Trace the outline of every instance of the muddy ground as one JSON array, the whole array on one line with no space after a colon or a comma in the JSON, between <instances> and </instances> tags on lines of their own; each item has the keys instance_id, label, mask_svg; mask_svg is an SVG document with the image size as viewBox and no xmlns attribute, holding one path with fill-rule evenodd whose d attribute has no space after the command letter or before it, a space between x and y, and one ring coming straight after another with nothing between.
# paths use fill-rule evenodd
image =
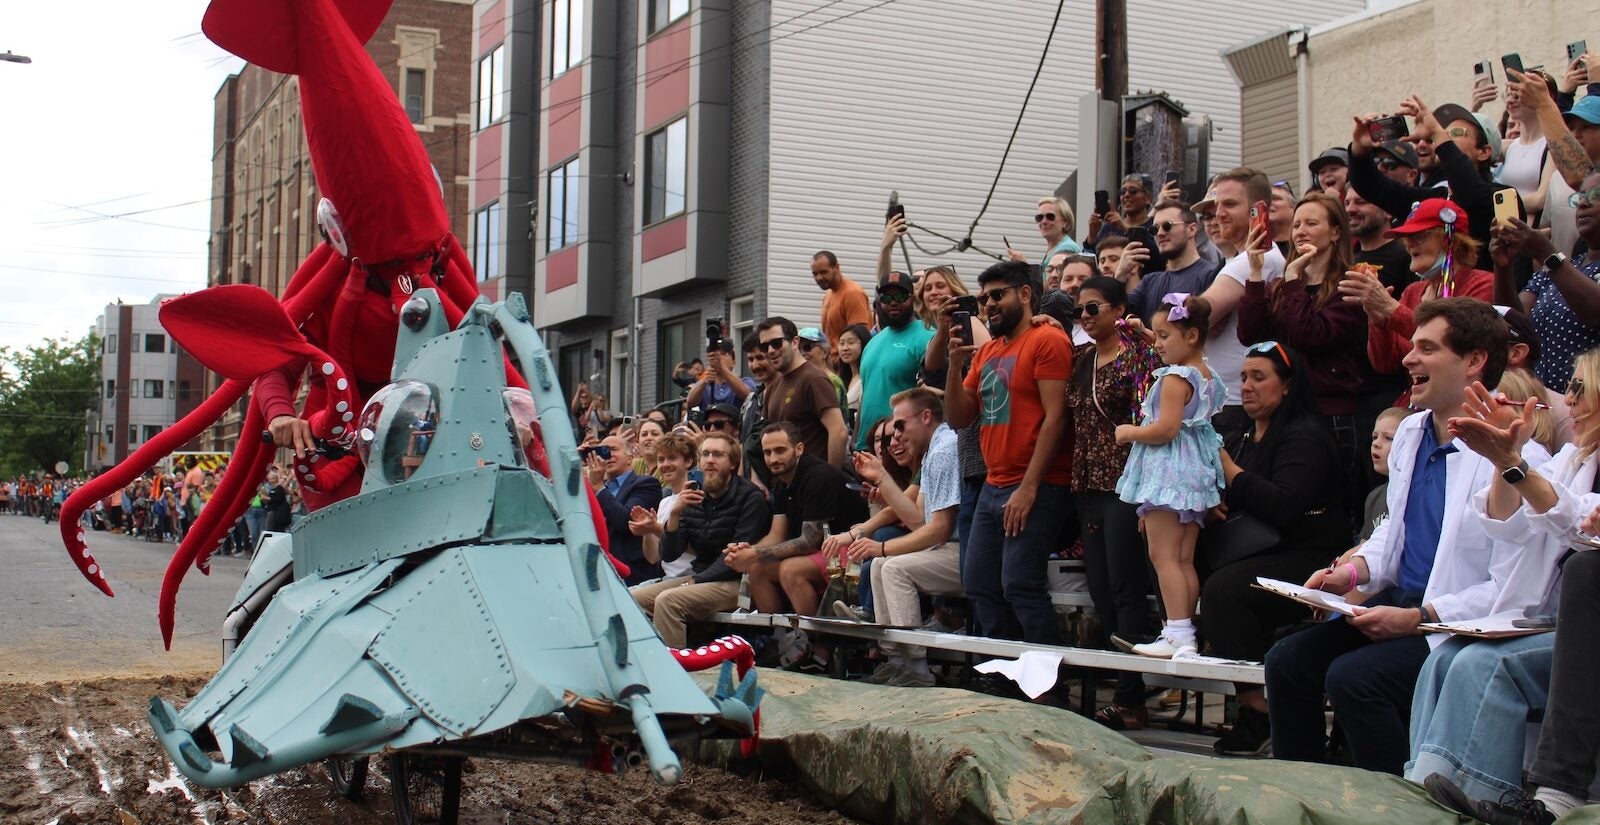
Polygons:
<instances>
[{"instance_id":1,"label":"muddy ground","mask_svg":"<svg viewBox=\"0 0 1600 825\"><path fill-rule=\"evenodd\" d=\"M350 803L336 795L319 765L298 769L232 791L218 792L189 786L173 768L150 731L144 715L150 696L161 695L181 705L204 681L197 678L166 677L0 685L0 822L69 825L166 825L211 823L363 825L394 822L384 771L371 770L365 804ZM852 822L806 801L803 791L773 780L747 779L692 765L681 783L671 789L658 786L641 771L618 777L570 768L474 760L463 780L462 823L547 823L697 825L790 825Z\"/></svg>"}]
</instances>

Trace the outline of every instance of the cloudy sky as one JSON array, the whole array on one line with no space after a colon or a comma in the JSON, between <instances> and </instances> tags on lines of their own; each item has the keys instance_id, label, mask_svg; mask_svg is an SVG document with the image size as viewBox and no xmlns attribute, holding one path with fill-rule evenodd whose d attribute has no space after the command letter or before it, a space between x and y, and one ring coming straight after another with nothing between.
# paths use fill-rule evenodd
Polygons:
<instances>
[{"instance_id":1,"label":"cloudy sky","mask_svg":"<svg viewBox=\"0 0 1600 825\"><path fill-rule=\"evenodd\" d=\"M205 0L164 0L152 4L88 0L76 3L6 3L0 14L0 49L33 58L30 65L0 62L0 103L7 115L0 123L0 346L24 346L46 337L80 337L111 302L146 303L158 294L188 291L205 286L212 143L212 99L224 78L244 65L205 39L198 30Z\"/></svg>"}]
</instances>

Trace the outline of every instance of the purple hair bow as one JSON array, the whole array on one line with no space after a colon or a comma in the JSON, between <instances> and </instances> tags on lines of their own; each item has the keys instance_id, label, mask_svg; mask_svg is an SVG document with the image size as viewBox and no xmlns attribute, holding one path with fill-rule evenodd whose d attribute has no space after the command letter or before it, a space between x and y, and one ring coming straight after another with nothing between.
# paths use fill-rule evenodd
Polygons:
<instances>
[{"instance_id":1,"label":"purple hair bow","mask_svg":"<svg viewBox=\"0 0 1600 825\"><path fill-rule=\"evenodd\" d=\"M1161 300L1162 305L1171 307L1167 318L1171 321L1183 320L1189 317L1185 303L1190 296L1190 293L1172 292L1163 296Z\"/></svg>"}]
</instances>

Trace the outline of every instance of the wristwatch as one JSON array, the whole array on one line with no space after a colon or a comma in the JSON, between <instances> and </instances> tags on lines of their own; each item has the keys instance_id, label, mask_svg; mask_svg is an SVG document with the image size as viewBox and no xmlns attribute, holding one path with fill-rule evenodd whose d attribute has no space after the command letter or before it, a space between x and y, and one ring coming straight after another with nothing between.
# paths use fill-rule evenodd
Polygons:
<instances>
[{"instance_id":1,"label":"wristwatch","mask_svg":"<svg viewBox=\"0 0 1600 825\"><path fill-rule=\"evenodd\" d=\"M1527 478L1527 473L1529 466L1526 460L1522 460L1516 465L1506 469L1501 472L1501 476L1508 484L1515 485L1523 481Z\"/></svg>"},{"instance_id":2,"label":"wristwatch","mask_svg":"<svg viewBox=\"0 0 1600 825\"><path fill-rule=\"evenodd\" d=\"M1569 259L1567 255L1559 251L1557 251L1548 256L1544 261L1544 266L1547 272L1553 274L1565 264Z\"/></svg>"}]
</instances>

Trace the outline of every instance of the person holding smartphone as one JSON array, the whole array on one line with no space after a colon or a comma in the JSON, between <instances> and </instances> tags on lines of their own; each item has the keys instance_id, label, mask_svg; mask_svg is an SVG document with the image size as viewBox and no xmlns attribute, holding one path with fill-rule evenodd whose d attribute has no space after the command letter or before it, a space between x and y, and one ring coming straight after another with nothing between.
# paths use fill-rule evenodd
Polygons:
<instances>
[{"instance_id":1,"label":"person holding smartphone","mask_svg":"<svg viewBox=\"0 0 1600 825\"><path fill-rule=\"evenodd\" d=\"M1515 127L1518 136L1504 146L1504 160L1497 177L1500 185L1515 188L1527 213L1527 222L1537 224L1537 216L1544 210L1555 166L1548 161L1548 142L1536 110L1524 105L1519 85L1507 85L1505 100L1508 128ZM1532 70L1525 75L1543 80L1550 97L1554 98L1558 91L1556 81L1544 71Z\"/></svg>"}]
</instances>

